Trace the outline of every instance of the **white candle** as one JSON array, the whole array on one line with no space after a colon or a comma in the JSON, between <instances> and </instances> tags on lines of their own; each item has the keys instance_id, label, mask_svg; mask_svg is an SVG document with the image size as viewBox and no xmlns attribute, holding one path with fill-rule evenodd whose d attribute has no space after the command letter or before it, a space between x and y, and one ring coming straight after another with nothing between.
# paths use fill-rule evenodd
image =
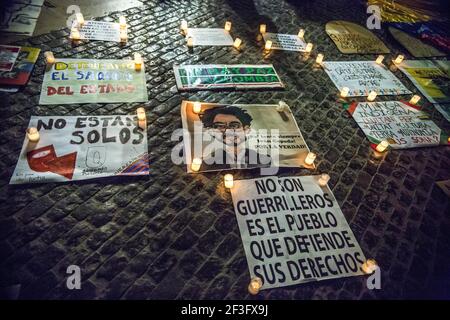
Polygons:
<instances>
[{"instance_id":1,"label":"white candle","mask_svg":"<svg viewBox=\"0 0 450 320\"><path fill-rule=\"evenodd\" d=\"M305 30L303 29L299 29L298 36L298 37L303 39L305 32Z\"/></svg>"},{"instance_id":2,"label":"white candle","mask_svg":"<svg viewBox=\"0 0 450 320\"><path fill-rule=\"evenodd\" d=\"M376 60L375 62L380 65L381 65L384 59L384 56L383 55L379 55Z\"/></svg>"},{"instance_id":3,"label":"white candle","mask_svg":"<svg viewBox=\"0 0 450 320\"><path fill-rule=\"evenodd\" d=\"M375 260L373 259L368 259L362 264L361 269L365 274L369 274L373 273L376 269L377 268L377 264Z\"/></svg>"},{"instance_id":4,"label":"white candle","mask_svg":"<svg viewBox=\"0 0 450 320\"><path fill-rule=\"evenodd\" d=\"M73 40L80 40L80 34L78 29L76 28L72 28L71 31L70 38Z\"/></svg>"},{"instance_id":5,"label":"white candle","mask_svg":"<svg viewBox=\"0 0 450 320\"><path fill-rule=\"evenodd\" d=\"M186 34L187 33L188 25L187 21L186 20L182 20L181 23L180 29Z\"/></svg>"},{"instance_id":6,"label":"white candle","mask_svg":"<svg viewBox=\"0 0 450 320\"><path fill-rule=\"evenodd\" d=\"M45 53L44 51L44 56L47 64L53 64L55 63L55 59L54 54L50 51L46 51Z\"/></svg>"},{"instance_id":7,"label":"white candle","mask_svg":"<svg viewBox=\"0 0 450 320\"><path fill-rule=\"evenodd\" d=\"M389 146L389 142L387 140L383 140L377 145L376 150L376 151L381 153L385 151Z\"/></svg>"},{"instance_id":8,"label":"white candle","mask_svg":"<svg viewBox=\"0 0 450 320\"><path fill-rule=\"evenodd\" d=\"M377 95L378 94L374 91L370 91L368 96L367 99L367 100L371 102L372 101L374 101Z\"/></svg>"},{"instance_id":9,"label":"white candle","mask_svg":"<svg viewBox=\"0 0 450 320\"><path fill-rule=\"evenodd\" d=\"M265 50L270 50L272 46L272 42L271 40L267 40L265 44Z\"/></svg>"},{"instance_id":10,"label":"white candle","mask_svg":"<svg viewBox=\"0 0 450 320\"><path fill-rule=\"evenodd\" d=\"M312 165L314 162L316 158L316 154L312 152L309 152L307 155L306 159L305 157L305 164L310 165Z\"/></svg>"},{"instance_id":11,"label":"white candle","mask_svg":"<svg viewBox=\"0 0 450 320\"><path fill-rule=\"evenodd\" d=\"M225 188L232 188L234 184L233 175L231 174L228 174L224 175L224 182Z\"/></svg>"},{"instance_id":12,"label":"white candle","mask_svg":"<svg viewBox=\"0 0 450 320\"><path fill-rule=\"evenodd\" d=\"M321 65L323 61L324 55L319 53L317 56L316 61L317 64Z\"/></svg>"},{"instance_id":13,"label":"white candle","mask_svg":"<svg viewBox=\"0 0 450 320\"><path fill-rule=\"evenodd\" d=\"M258 294L262 286L262 281L259 277L256 277L252 278L248 287L248 290L250 294L254 295Z\"/></svg>"},{"instance_id":14,"label":"white candle","mask_svg":"<svg viewBox=\"0 0 450 320\"><path fill-rule=\"evenodd\" d=\"M404 56L402 55L398 55L394 61L395 64L399 64L404 60Z\"/></svg>"},{"instance_id":15,"label":"white candle","mask_svg":"<svg viewBox=\"0 0 450 320\"><path fill-rule=\"evenodd\" d=\"M78 26L82 26L85 22L84 18L82 14L82 13L79 12L79 13L74 14L76 15L76 19L78 24Z\"/></svg>"},{"instance_id":16,"label":"white candle","mask_svg":"<svg viewBox=\"0 0 450 320\"><path fill-rule=\"evenodd\" d=\"M191 165L191 170L196 172L199 171L202 163L202 160L199 158L193 158Z\"/></svg>"},{"instance_id":17,"label":"white candle","mask_svg":"<svg viewBox=\"0 0 450 320\"><path fill-rule=\"evenodd\" d=\"M239 48L242 42L243 41L239 38L236 38L233 44L233 46L237 49Z\"/></svg>"},{"instance_id":18,"label":"white candle","mask_svg":"<svg viewBox=\"0 0 450 320\"><path fill-rule=\"evenodd\" d=\"M231 29L232 23L230 21L226 21L224 29L227 31L230 31Z\"/></svg>"},{"instance_id":19,"label":"white candle","mask_svg":"<svg viewBox=\"0 0 450 320\"><path fill-rule=\"evenodd\" d=\"M139 107L139 109L138 107L136 111L137 113L137 117L139 121L143 121L146 120L146 115L145 108L141 107Z\"/></svg>"},{"instance_id":20,"label":"white candle","mask_svg":"<svg viewBox=\"0 0 450 320\"><path fill-rule=\"evenodd\" d=\"M308 53L312 51L313 45L312 43L308 43L306 46L305 51L306 52Z\"/></svg>"},{"instance_id":21,"label":"white candle","mask_svg":"<svg viewBox=\"0 0 450 320\"><path fill-rule=\"evenodd\" d=\"M127 27L126 19L125 16L120 16L119 19L119 24L121 29L123 29Z\"/></svg>"},{"instance_id":22,"label":"white candle","mask_svg":"<svg viewBox=\"0 0 450 320\"><path fill-rule=\"evenodd\" d=\"M262 34L266 33L266 24L261 24L259 28L260 33Z\"/></svg>"},{"instance_id":23,"label":"white candle","mask_svg":"<svg viewBox=\"0 0 450 320\"><path fill-rule=\"evenodd\" d=\"M319 179L318 182L321 187L325 187L328 183L329 179L330 181L330 176L327 174L322 174Z\"/></svg>"},{"instance_id":24,"label":"white candle","mask_svg":"<svg viewBox=\"0 0 450 320\"><path fill-rule=\"evenodd\" d=\"M127 34L127 30L125 29L121 29L120 32L120 41L123 42L127 42L127 38L128 38Z\"/></svg>"},{"instance_id":25,"label":"white candle","mask_svg":"<svg viewBox=\"0 0 450 320\"><path fill-rule=\"evenodd\" d=\"M287 109L288 105L283 101L279 101L279 103L276 108L277 111L279 112L283 112Z\"/></svg>"},{"instance_id":26,"label":"white candle","mask_svg":"<svg viewBox=\"0 0 450 320\"><path fill-rule=\"evenodd\" d=\"M30 142L38 142L40 138L40 135L38 129L34 127L31 127L26 130L27 136Z\"/></svg>"},{"instance_id":27,"label":"white candle","mask_svg":"<svg viewBox=\"0 0 450 320\"><path fill-rule=\"evenodd\" d=\"M340 94L342 98L343 97L344 98L348 96L349 92L349 88L347 87L343 87L341 90Z\"/></svg>"},{"instance_id":28,"label":"white candle","mask_svg":"<svg viewBox=\"0 0 450 320\"><path fill-rule=\"evenodd\" d=\"M188 37L187 40L187 46L189 47L193 47L193 38L192 37Z\"/></svg>"},{"instance_id":29,"label":"white candle","mask_svg":"<svg viewBox=\"0 0 450 320\"><path fill-rule=\"evenodd\" d=\"M141 54L137 53L134 53L134 59L135 69L136 71L140 71L141 70L143 61L142 60Z\"/></svg>"},{"instance_id":30,"label":"white candle","mask_svg":"<svg viewBox=\"0 0 450 320\"><path fill-rule=\"evenodd\" d=\"M420 99L421 99L420 96L416 95L415 95L410 99L409 103L414 105L417 104Z\"/></svg>"},{"instance_id":31,"label":"white candle","mask_svg":"<svg viewBox=\"0 0 450 320\"><path fill-rule=\"evenodd\" d=\"M200 102L194 102L192 111L197 114L201 112L202 106Z\"/></svg>"}]
</instances>

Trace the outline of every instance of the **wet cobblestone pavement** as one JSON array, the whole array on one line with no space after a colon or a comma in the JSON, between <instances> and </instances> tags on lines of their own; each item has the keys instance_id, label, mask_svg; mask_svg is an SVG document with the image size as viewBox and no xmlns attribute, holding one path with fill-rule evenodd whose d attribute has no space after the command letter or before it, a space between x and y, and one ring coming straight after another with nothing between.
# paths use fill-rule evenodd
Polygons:
<instances>
[{"instance_id":1,"label":"wet cobblestone pavement","mask_svg":"<svg viewBox=\"0 0 450 320\"><path fill-rule=\"evenodd\" d=\"M68 29L62 29L17 43L53 51L56 57L126 59L138 50L144 56L149 102L145 103L149 125L150 177L114 178L62 184L55 183L14 186L8 184L19 154L30 115L126 114L135 112L138 103L39 106L38 102L45 64L41 54L29 83L21 93L0 95L2 114L0 144L0 288L21 283L20 299L142 299L303 299L450 298L450 201L434 182L450 178L450 148L442 147L390 151L384 160L372 160L369 144L363 133L337 101L337 90L323 70L314 66L314 58L304 61L296 52L278 51L265 56L255 34L260 23L266 23L270 32L297 33L299 26L306 29L306 40L315 44L314 53L323 52L326 60L374 60L376 55L342 55L325 32L325 23L330 20L344 19L365 25L367 15L364 1L277 1L257 0L145 1L144 7L129 9L124 13L130 26L128 43L123 48L114 43L92 41L73 47L68 40ZM187 174L184 167L171 164L170 153L177 142L170 139L173 131L181 127L180 104L183 99L233 103L276 103L282 99L291 106L307 144L318 154L318 167L312 174L325 172L331 175L330 185L365 255L376 259L381 268L382 290L367 290L365 277L338 279L263 291L255 298L247 293L249 274L230 195L223 187L221 173ZM287 89L280 91L242 91L177 93L172 64L202 64L273 63ZM227 19L233 21L232 35L244 40L241 52L229 47L196 47L190 54L178 29L181 18L188 19L190 26L222 27ZM73 264L80 265L82 274L82 290L66 289L66 267ZM423 108L442 129L449 133L450 124L427 102ZM382 30L378 34L391 50L390 58L404 51ZM281 175L308 175L310 171L303 169L282 169ZM257 177L259 171L234 172L236 179ZM396 75L414 94L419 91L397 70ZM97 20L115 21L121 13L113 13ZM387 101L393 97L379 97Z\"/></svg>"}]
</instances>

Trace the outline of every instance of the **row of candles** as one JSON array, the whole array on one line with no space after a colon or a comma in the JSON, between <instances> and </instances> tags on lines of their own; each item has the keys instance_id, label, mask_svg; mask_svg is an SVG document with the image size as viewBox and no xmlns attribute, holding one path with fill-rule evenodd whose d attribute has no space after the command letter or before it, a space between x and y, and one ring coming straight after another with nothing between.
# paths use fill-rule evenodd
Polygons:
<instances>
[{"instance_id":1,"label":"row of candles","mask_svg":"<svg viewBox=\"0 0 450 320\"><path fill-rule=\"evenodd\" d=\"M76 26L72 26L71 30L70 37L73 41L77 41L81 40L79 29L80 28L85 24L85 20L83 14L80 12L75 14L76 22L77 20L77 24ZM120 16L119 19L119 25L120 29L119 34L121 43L122 42L127 42L128 39L127 28L126 18L124 16Z\"/></svg>"}]
</instances>

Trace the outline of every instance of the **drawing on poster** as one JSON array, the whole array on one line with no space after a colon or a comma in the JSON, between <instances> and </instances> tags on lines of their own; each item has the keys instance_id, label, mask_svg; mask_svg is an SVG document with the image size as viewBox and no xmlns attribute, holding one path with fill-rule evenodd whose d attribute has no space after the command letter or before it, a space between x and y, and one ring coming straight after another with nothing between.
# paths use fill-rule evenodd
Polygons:
<instances>
[{"instance_id":1,"label":"drawing on poster","mask_svg":"<svg viewBox=\"0 0 450 320\"><path fill-rule=\"evenodd\" d=\"M304 52L306 48L306 43L297 35L286 34L270 33L264 33L263 36L265 43L269 40L273 42L272 43L271 50L282 50L293 51Z\"/></svg>"},{"instance_id":2,"label":"drawing on poster","mask_svg":"<svg viewBox=\"0 0 450 320\"><path fill-rule=\"evenodd\" d=\"M7 1L3 4L0 4L0 31L5 32L29 36L33 35L37 20L40 14L44 0L10 0L12 1Z\"/></svg>"}]
</instances>

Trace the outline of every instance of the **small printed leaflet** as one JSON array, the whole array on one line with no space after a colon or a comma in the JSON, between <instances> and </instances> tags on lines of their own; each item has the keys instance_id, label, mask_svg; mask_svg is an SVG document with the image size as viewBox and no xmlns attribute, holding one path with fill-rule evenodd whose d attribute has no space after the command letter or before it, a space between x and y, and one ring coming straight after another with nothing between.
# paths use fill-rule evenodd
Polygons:
<instances>
[{"instance_id":1,"label":"small printed leaflet","mask_svg":"<svg viewBox=\"0 0 450 320\"><path fill-rule=\"evenodd\" d=\"M192 37L193 41L193 46L233 46L233 40L228 31L222 28L189 28L187 32L186 38Z\"/></svg>"},{"instance_id":2,"label":"small printed leaflet","mask_svg":"<svg viewBox=\"0 0 450 320\"><path fill-rule=\"evenodd\" d=\"M267 33L262 34L265 42L269 40L273 42L271 48L273 50L282 50L293 51L304 52L306 47L306 43L300 38L296 35L287 34Z\"/></svg>"}]
</instances>

